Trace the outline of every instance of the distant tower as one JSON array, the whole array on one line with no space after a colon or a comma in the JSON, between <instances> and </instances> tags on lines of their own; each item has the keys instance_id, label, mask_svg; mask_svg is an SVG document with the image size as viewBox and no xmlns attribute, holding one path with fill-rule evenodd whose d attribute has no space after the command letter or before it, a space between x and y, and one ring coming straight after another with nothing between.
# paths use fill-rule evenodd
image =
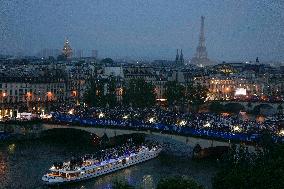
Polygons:
<instances>
[{"instance_id":1,"label":"distant tower","mask_svg":"<svg viewBox=\"0 0 284 189\"><path fill-rule=\"evenodd\" d=\"M210 62L210 61L207 57L207 53L205 43L205 38L204 25L204 21L205 17L203 16L201 16L201 25L200 32L199 41L198 45L196 49L196 53L194 58L192 58L191 62L195 64L203 64L201 65L209 64Z\"/></svg>"},{"instance_id":2,"label":"distant tower","mask_svg":"<svg viewBox=\"0 0 284 189\"><path fill-rule=\"evenodd\" d=\"M184 61L182 49L181 50L180 58L180 62L183 66L184 65Z\"/></svg>"},{"instance_id":3,"label":"distant tower","mask_svg":"<svg viewBox=\"0 0 284 189\"><path fill-rule=\"evenodd\" d=\"M207 58L207 53L205 45L205 41L204 26L204 21L205 17L203 16L201 16L201 26L200 30L199 43L197 48L196 57L200 59L205 58Z\"/></svg>"},{"instance_id":4,"label":"distant tower","mask_svg":"<svg viewBox=\"0 0 284 189\"><path fill-rule=\"evenodd\" d=\"M66 39L64 43L64 46L62 50L63 56L64 54L67 58L71 58L72 54L72 49L69 43L68 39Z\"/></svg>"},{"instance_id":5,"label":"distant tower","mask_svg":"<svg viewBox=\"0 0 284 189\"><path fill-rule=\"evenodd\" d=\"M178 63L179 59L179 55L178 48L176 52L178 53L176 53L176 57L175 62Z\"/></svg>"},{"instance_id":6,"label":"distant tower","mask_svg":"<svg viewBox=\"0 0 284 189\"><path fill-rule=\"evenodd\" d=\"M180 66L184 65L184 61L182 49L180 51L180 56L179 54L179 50L177 49L176 57L175 60L176 66Z\"/></svg>"}]
</instances>

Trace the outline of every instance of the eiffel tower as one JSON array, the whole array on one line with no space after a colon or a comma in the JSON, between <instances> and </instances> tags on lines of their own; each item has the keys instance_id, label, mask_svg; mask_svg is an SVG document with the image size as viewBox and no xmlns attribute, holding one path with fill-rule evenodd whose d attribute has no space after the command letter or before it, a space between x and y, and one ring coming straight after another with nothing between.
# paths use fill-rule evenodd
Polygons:
<instances>
[{"instance_id":1,"label":"eiffel tower","mask_svg":"<svg viewBox=\"0 0 284 189\"><path fill-rule=\"evenodd\" d=\"M201 16L201 26L200 30L199 41L198 45L196 49L196 53L194 57L192 58L191 63L202 66L210 64L211 62L207 57L207 53L205 44L205 40L204 23L205 17L203 16Z\"/></svg>"}]
</instances>

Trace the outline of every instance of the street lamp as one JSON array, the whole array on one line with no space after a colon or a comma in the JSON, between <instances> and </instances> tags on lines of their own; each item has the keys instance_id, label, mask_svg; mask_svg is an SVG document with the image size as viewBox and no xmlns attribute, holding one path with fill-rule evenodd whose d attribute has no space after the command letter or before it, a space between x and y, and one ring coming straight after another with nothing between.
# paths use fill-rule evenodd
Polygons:
<instances>
[{"instance_id":1,"label":"street lamp","mask_svg":"<svg viewBox=\"0 0 284 189\"><path fill-rule=\"evenodd\" d=\"M4 113L4 107L5 109L4 102L4 98L8 95L6 94L8 93L4 92L2 94L2 102L1 115L2 117L2 113ZM4 114L4 115L5 115L6 114Z\"/></svg>"},{"instance_id":2,"label":"street lamp","mask_svg":"<svg viewBox=\"0 0 284 189\"><path fill-rule=\"evenodd\" d=\"M78 94L76 90L73 90L71 94L71 95L75 100L78 105L78 97L79 99Z\"/></svg>"},{"instance_id":3,"label":"street lamp","mask_svg":"<svg viewBox=\"0 0 284 189\"><path fill-rule=\"evenodd\" d=\"M27 109L29 109L29 102L31 101L32 93L31 92L27 92L26 97L27 105Z\"/></svg>"},{"instance_id":4,"label":"street lamp","mask_svg":"<svg viewBox=\"0 0 284 189\"><path fill-rule=\"evenodd\" d=\"M73 115L74 113L74 109L72 109L68 111L68 114Z\"/></svg>"},{"instance_id":5,"label":"street lamp","mask_svg":"<svg viewBox=\"0 0 284 189\"><path fill-rule=\"evenodd\" d=\"M47 92L47 101L48 111L50 111L50 101L51 101L54 99L52 98L53 96L52 92L48 91L50 92Z\"/></svg>"},{"instance_id":6,"label":"street lamp","mask_svg":"<svg viewBox=\"0 0 284 189\"><path fill-rule=\"evenodd\" d=\"M47 94L48 100L52 100L52 92L48 91L50 92L47 92Z\"/></svg>"},{"instance_id":7,"label":"street lamp","mask_svg":"<svg viewBox=\"0 0 284 189\"><path fill-rule=\"evenodd\" d=\"M123 118L124 119L128 119L128 115L124 115Z\"/></svg>"}]
</instances>

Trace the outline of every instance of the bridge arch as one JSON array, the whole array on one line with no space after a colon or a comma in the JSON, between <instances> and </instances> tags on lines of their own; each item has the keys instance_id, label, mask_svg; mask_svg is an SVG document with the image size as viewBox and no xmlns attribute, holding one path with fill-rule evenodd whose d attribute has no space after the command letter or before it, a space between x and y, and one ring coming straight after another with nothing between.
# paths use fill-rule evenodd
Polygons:
<instances>
[{"instance_id":1,"label":"bridge arch","mask_svg":"<svg viewBox=\"0 0 284 189\"><path fill-rule=\"evenodd\" d=\"M184 136L172 134L167 134L159 132L144 131L136 130L107 128L90 127L82 126L73 126L61 125L43 124L42 129L43 131L46 130L62 128L73 129L77 129L81 130L98 135L100 137L102 137L105 133L110 138L122 135L139 133L149 135L153 135L161 137L175 140L191 147L193 147L197 144L198 144L203 148L205 148L213 146L227 146L230 144L227 142L207 139L191 137Z\"/></svg>"},{"instance_id":2,"label":"bridge arch","mask_svg":"<svg viewBox=\"0 0 284 189\"><path fill-rule=\"evenodd\" d=\"M276 108L275 108L270 104L266 103L262 103L260 104L255 106L253 110L256 114L269 115L275 114L276 112Z\"/></svg>"}]
</instances>

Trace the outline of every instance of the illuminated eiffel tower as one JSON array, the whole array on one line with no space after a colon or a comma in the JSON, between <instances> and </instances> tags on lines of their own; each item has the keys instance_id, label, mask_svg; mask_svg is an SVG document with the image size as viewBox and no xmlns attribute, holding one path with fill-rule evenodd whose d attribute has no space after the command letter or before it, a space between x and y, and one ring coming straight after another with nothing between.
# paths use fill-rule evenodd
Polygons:
<instances>
[{"instance_id":1,"label":"illuminated eiffel tower","mask_svg":"<svg viewBox=\"0 0 284 189\"><path fill-rule=\"evenodd\" d=\"M204 21L205 17L203 16L201 16L201 24L199 40L198 47L197 45L195 57L192 58L191 63L202 66L210 64L211 62L207 57L207 53L205 43L205 38L204 25Z\"/></svg>"},{"instance_id":2,"label":"illuminated eiffel tower","mask_svg":"<svg viewBox=\"0 0 284 189\"><path fill-rule=\"evenodd\" d=\"M62 50L63 55L67 58L71 58L72 54L72 49L69 43L68 39L65 39L64 46Z\"/></svg>"}]
</instances>

